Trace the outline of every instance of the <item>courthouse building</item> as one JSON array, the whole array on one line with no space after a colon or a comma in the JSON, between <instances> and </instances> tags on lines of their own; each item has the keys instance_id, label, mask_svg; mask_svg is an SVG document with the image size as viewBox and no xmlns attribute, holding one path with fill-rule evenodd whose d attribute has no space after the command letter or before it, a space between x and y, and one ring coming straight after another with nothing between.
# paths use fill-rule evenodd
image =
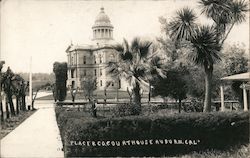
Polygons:
<instances>
[{"instance_id":1,"label":"courthouse building","mask_svg":"<svg viewBox=\"0 0 250 158\"><path fill-rule=\"evenodd\" d=\"M74 88L82 88L83 82L90 79L96 79L97 90L103 90L109 83L108 89L127 89L127 82L117 77L112 76L108 72L107 68L107 63L111 61L117 61L118 59L117 52L111 47L115 42L113 38L113 32L114 28L109 18L105 13L103 8L101 8L100 12L96 18L93 26L92 27L93 37L92 41L93 45L75 45L71 44L66 50L68 61L68 78L67 85Z\"/></svg>"}]
</instances>

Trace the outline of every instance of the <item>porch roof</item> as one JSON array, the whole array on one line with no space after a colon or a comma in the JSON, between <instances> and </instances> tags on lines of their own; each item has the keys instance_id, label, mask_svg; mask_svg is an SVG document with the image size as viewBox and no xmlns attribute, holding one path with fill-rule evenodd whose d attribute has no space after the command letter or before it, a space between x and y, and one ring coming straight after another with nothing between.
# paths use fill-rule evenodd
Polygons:
<instances>
[{"instance_id":1,"label":"porch roof","mask_svg":"<svg viewBox=\"0 0 250 158\"><path fill-rule=\"evenodd\" d=\"M221 78L221 80L228 81L250 81L250 72L246 72L246 73L237 74Z\"/></svg>"}]
</instances>

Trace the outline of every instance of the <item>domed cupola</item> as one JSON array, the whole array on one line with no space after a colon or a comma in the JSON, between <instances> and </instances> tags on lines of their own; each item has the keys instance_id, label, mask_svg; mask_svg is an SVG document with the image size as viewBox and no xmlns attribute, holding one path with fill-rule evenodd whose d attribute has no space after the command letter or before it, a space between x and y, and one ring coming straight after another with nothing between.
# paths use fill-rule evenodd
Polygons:
<instances>
[{"instance_id":1,"label":"domed cupola","mask_svg":"<svg viewBox=\"0 0 250 158\"><path fill-rule=\"evenodd\" d=\"M112 39L113 39L113 26L110 21L109 17L105 14L103 6L100 11L100 12L96 18L95 22L92 28L93 30L93 40L102 40L107 39L105 40Z\"/></svg>"}]
</instances>

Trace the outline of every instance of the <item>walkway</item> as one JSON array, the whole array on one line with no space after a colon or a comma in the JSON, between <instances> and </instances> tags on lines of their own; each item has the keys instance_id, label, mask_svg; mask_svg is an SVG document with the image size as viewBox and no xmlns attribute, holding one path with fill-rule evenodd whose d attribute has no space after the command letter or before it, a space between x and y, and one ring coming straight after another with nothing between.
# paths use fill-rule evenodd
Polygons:
<instances>
[{"instance_id":1,"label":"walkway","mask_svg":"<svg viewBox=\"0 0 250 158\"><path fill-rule=\"evenodd\" d=\"M64 155L62 149L62 144L55 116L54 106L52 102L45 102L41 104L35 102L36 106L34 107L39 109L21 124L13 131L1 140L1 144L0 148L1 150L0 157L11 158L42 158L40 157L47 158L62 158Z\"/></svg>"}]
</instances>

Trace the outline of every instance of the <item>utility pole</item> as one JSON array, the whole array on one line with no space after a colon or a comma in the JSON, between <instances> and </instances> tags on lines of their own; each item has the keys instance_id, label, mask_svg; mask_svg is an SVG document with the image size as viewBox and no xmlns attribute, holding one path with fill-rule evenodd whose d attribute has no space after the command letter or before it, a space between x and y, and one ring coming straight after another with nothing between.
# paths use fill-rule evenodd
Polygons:
<instances>
[{"instance_id":1,"label":"utility pole","mask_svg":"<svg viewBox=\"0 0 250 158\"><path fill-rule=\"evenodd\" d=\"M34 108L34 107L32 103L33 94L32 87L32 57L30 57L30 66L29 81L29 100L31 107L32 111Z\"/></svg>"}]
</instances>

